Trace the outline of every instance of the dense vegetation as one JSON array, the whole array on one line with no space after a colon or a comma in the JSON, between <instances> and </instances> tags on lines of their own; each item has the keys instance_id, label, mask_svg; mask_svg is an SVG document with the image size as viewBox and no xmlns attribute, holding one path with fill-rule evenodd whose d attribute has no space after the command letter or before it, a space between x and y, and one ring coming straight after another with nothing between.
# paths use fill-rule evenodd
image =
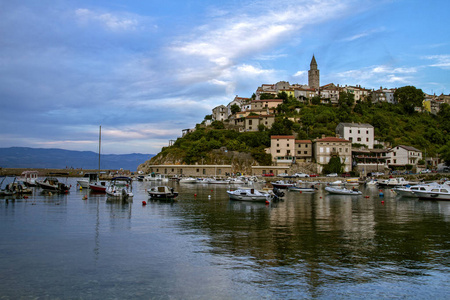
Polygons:
<instances>
[{"instance_id":1,"label":"dense vegetation","mask_svg":"<svg viewBox=\"0 0 450 300\"><path fill-rule=\"evenodd\" d=\"M414 111L414 107L421 106L423 98L423 91L409 86L397 90L394 97L399 101L398 105L386 103L372 103L369 99L355 103L352 93L341 93L338 105L321 104L318 97L302 102L292 97L288 97L283 91L277 97L283 99L283 103L278 106L276 120L271 129L260 126L258 132L248 132L242 133L226 129L227 122L214 121L211 126L207 128L197 125L197 130L179 139L170 147L163 148L160 155L165 155L169 153L182 157L183 163L190 164L201 162L211 150L226 147L228 151L249 152L261 164L270 164L271 158L263 149L270 146L270 135L287 135L296 134L298 139L315 139L323 135L334 136L336 126L341 122L369 123L374 126L376 139L387 143L392 146L403 144L413 146L423 151L426 156L434 156L438 154L450 163L450 106L446 104L441 105L441 109L438 115Z\"/></svg>"}]
</instances>

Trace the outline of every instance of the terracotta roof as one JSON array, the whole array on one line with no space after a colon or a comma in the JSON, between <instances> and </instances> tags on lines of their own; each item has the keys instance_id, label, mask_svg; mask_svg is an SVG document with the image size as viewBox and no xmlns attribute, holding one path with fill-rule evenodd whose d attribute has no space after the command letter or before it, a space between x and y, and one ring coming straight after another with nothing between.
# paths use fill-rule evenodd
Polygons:
<instances>
[{"instance_id":1,"label":"terracotta roof","mask_svg":"<svg viewBox=\"0 0 450 300\"><path fill-rule=\"evenodd\" d=\"M306 144L310 144L313 142L310 140L295 140L295 143L301 144L300 143L304 144L308 143Z\"/></svg>"},{"instance_id":2,"label":"terracotta roof","mask_svg":"<svg viewBox=\"0 0 450 300\"><path fill-rule=\"evenodd\" d=\"M317 139L316 142L349 142L350 144L350 141L348 140L335 137L324 137L326 138Z\"/></svg>"},{"instance_id":3,"label":"terracotta roof","mask_svg":"<svg viewBox=\"0 0 450 300\"><path fill-rule=\"evenodd\" d=\"M280 99L267 99L263 100L254 100L251 102L281 102L284 100Z\"/></svg>"},{"instance_id":4,"label":"terracotta roof","mask_svg":"<svg viewBox=\"0 0 450 300\"><path fill-rule=\"evenodd\" d=\"M291 135L290 136L288 135L274 135L276 136L271 136L271 139L295 139L295 136Z\"/></svg>"}]
</instances>

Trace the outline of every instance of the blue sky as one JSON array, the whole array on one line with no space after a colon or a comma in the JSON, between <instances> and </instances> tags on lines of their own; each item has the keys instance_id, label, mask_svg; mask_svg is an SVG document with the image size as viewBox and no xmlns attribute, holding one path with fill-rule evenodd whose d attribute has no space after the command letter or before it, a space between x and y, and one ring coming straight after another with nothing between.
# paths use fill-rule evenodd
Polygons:
<instances>
[{"instance_id":1,"label":"blue sky","mask_svg":"<svg viewBox=\"0 0 450 300\"><path fill-rule=\"evenodd\" d=\"M450 23L449 19L450 1L327 0L227 1L152 1L138 0L118 1L20 0L14 1L0 0L0 147L16 146L94 151L98 150L98 127L102 125L102 152L115 154L132 153L156 154L171 140L181 136L181 130L194 127L216 106L229 103L235 96L250 97L259 85L286 81L307 85L307 69L314 53L321 76L321 84L360 85L367 88L415 86L430 94L450 94Z\"/></svg>"}]
</instances>

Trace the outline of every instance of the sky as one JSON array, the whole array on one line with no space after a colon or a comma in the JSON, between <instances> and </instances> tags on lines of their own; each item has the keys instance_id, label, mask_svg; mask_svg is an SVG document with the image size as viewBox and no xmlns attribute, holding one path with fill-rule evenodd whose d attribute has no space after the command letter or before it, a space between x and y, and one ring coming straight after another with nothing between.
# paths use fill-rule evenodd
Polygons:
<instances>
[{"instance_id":1,"label":"sky","mask_svg":"<svg viewBox=\"0 0 450 300\"><path fill-rule=\"evenodd\" d=\"M183 129L193 128L218 105L226 105L236 97L250 97L260 85L284 81L307 85L307 70L314 54L320 71L320 84L360 85L368 89L391 88L413 85L429 94L450 94L450 0L425 1L387 0L286 0L266 1L248 0L196 1L126 0L38 0L0 0L0 147L55 148L98 152L100 125L102 129L101 152L107 154L143 153L156 154L172 140L179 138Z\"/></svg>"}]
</instances>

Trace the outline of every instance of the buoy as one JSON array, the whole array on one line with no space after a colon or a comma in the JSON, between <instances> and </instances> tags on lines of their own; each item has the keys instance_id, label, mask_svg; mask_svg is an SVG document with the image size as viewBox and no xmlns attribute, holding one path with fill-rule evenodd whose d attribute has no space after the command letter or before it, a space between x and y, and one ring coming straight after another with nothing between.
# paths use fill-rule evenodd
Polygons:
<instances>
[{"instance_id":1,"label":"buoy","mask_svg":"<svg viewBox=\"0 0 450 300\"><path fill-rule=\"evenodd\" d=\"M384 201L382 199L381 203L384 204Z\"/></svg>"},{"instance_id":2,"label":"buoy","mask_svg":"<svg viewBox=\"0 0 450 300\"><path fill-rule=\"evenodd\" d=\"M145 206L147 204L146 201L142 201L142 205Z\"/></svg>"},{"instance_id":3,"label":"buoy","mask_svg":"<svg viewBox=\"0 0 450 300\"><path fill-rule=\"evenodd\" d=\"M28 199L28 196L25 196L22 198L27 199Z\"/></svg>"},{"instance_id":4,"label":"buoy","mask_svg":"<svg viewBox=\"0 0 450 300\"><path fill-rule=\"evenodd\" d=\"M380 197L384 197L384 195L381 191L379 194Z\"/></svg>"},{"instance_id":5,"label":"buoy","mask_svg":"<svg viewBox=\"0 0 450 300\"><path fill-rule=\"evenodd\" d=\"M208 195L208 199L212 198L211 197L211 195Z\"/></svg>"},{"instance_id":6,"label":"buoy","mask_svg":"<svg viewBox=\"0 0 450 300\"><path fill-rule=\"evenodd\" d=\"M365 198L369 198L369 196L365 196Z\"/></svg>"},{"instance_id":7,"label":"buoy","mask_svg":"<svg viewBox=\"0 0 450 300\"><path fill-rule=\"evenodd\" d=\"M80 190L82 190L82 186L80 184L79 189Z\"/></svg>"},{"instance_id":8,"label":"buoy","mask_svg":"<svg viewBox=\"0 0 450 300\"><path fill-rule=\"evenodd\" d=\"M265 201L266 204L270 204L270 201L268 200Z\"/></svg>"},{"instance_id":9,"label":"buoy","mask_svg":"<svg viewBox=\"0 0 450 300\"><path fill-rule=\"evenodd\" d=\"M83 200L87 200L88 199L87 195L84 195L83 198Z\"/></svg>"},{"instance_id":10,"label":"buoy","mask_svg":"<svg viewBox=\"0 0 450 300\"><path fill-rule=\"evenodd\" d=\"M212 188L211 191L212 192L213 192Z\"/></svg>"},{"instance_id":11,"label":"buoy","mask_svg":"<svg viewBox=\"0 0 450 300\"><path fill-rule=\"evenodd\" d=\"M197 194L194 194L194 197L197 197Z\"/></svg>"},{"instance_id":12,"label":"buoy","mask_svg":"<svg viewBox=\"0 0 450 300\"><path fill-rule=\"evenodd\" d=\"M299 192L302 193L302 191Z\"/></svg>"}]
</instances>

